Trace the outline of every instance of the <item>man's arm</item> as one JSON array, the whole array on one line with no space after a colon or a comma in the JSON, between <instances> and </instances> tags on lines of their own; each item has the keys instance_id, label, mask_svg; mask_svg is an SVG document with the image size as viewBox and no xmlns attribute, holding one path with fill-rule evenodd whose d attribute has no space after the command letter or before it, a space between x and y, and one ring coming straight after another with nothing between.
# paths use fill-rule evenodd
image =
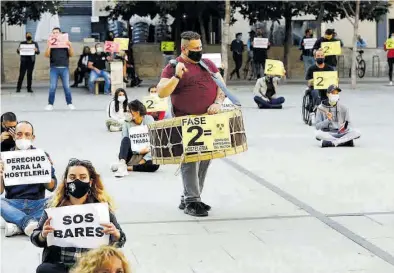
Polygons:
<instances>
[{"instance_id":1,"label":"man's arm","mask_svg":"<svg viewBox=\"0 0 394 273\"><path fill-rule=\"evenodd\" d=\"M88 63L88 68L97 72L98 73L97 71L99 71L99 68L98 70L95 66L94 68L94 63L90 61Z\"/></svg>"},{"instance_id":2,"label":"man's arm","mask_svg":"<svg viewBox=\"0 0 394 273\"><path fill-rule=\"evenodd\" d=\"M36 50L35 54L38 55L40 54L40 50L37 42L34 42Z\"/></svg>"},{"instance_id":3,"label":"man's arm","mask_svg":"<svg viewBox=\"0 0 394 273\"><path fill-rule=\"evenodd\" d=\"M19 51L20 47L20 45L23 43L20 43L16 51L18 55L19 53L20 55L20 49Z\"/></svg>"},{"instance_id":4,"label":"man's arm","mask_svg":"<svg viewBox=\"0 0 394 273\"><path fill-rule=\"evenodd\" d=\"M215 101L215 103L222 104L226 96L225 95L225 94L218 85L217 90L217 95ZM225 85L224 79L222 77L220 73L221 72L217 72L215 75L216 78L220 79L221 82Z\"/></svg>"},{"instance_id":5,"label":"man's arm","mask_svg":"<svg viewBox=\"0 0 394 273\"><path fill-rule=\"evenodd\" d=\"M317 112L316 113L316 122L315 126L317 130L321 130L325 128L329 128L328 127L330 123L330 120L327 118L325 118L325 114L318 108Z\"/></svg>"},{"instance_id":6,"label":"man's arm","mask_svg":"<svg viewBox=\"0 0 394 273\"><path fill-rule=\"evenodd\" d=\"M73 57L74 56L74 52L71 42L68 42L69 47L68 50L69 57Z\"/></svg>"},{"instance_id":7,"label":"man's arm","mask_svg":"<svg viewBox=\"0 0 394 273\"><path fill-rule=\"evenodd\" d=\"M173 77L173 69L174 68L169 65L167 65L164 69L162 73L161 79L157 87L158 96L161 98L164 98L169 96L173 93L177 86L184 73L188 71L187 70L184 64L185 63L178 62L175 69L175 74Z\"/></svg>"},{"instance_id":8,"label":"man's arm","mask_svg":"<svg viewBox=\"0 0 394 273\"><path fill-rule=\"evenodd\" d=\"M51 48L48 46L45 52L45 57L50 58Z\"/></svg>"}]
</instances>

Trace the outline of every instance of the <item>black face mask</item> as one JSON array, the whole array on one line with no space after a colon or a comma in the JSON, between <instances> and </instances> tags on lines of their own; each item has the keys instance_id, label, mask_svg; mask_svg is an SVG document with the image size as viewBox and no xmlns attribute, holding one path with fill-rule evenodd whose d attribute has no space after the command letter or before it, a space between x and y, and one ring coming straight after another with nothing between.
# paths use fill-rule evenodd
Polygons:
<instances>
[{"instance_id":1,"label":"black face mask","mask_svg":"<svg viewBox=\"0 0 394 273\"><path fill-rule=\"evenodd\" d=\"M201 60L202 56L202 51L189 51L188 55L188 59L189 58L194 61L197 62L199 62Z\"/></svg>"},{"instance_id":2,"label":"black face mask","mask_svg":"<svg viewBox=\"0 0 394 273\"><path fill-rule=\"evenodd\" d=\"M316 58L316 63L321 65L322 64L324 63L324 58Z\"/></svg>"},{"instance_id":3,"label":"black face mask","mask_svg":"<svg viewBox=\"0 0 394 273\"><path fill-rule=\"evenodd\" d=\"M27 36L26 39L28 41L32 40L32 37L31 36Z\"/></svg>"},{"instance_id":4,"label":"black face mask","mask_svg":"<svg viewBox=\"0 0 394 273\"><path fill-rule=\"evenodd\" d=\"M69 182L66 183L66 191L67 195L70 195L78 199L82 197L88 193L90 189L90 183L79 181L81 180L76 179L75 181Z\"/></svg>"}]
</instances>

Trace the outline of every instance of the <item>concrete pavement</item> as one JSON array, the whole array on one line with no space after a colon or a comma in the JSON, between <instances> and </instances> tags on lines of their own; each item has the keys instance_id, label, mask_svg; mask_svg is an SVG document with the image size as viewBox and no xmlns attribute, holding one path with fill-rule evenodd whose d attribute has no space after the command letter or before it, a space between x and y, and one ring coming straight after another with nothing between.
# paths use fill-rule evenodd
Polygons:
<instances>
[{"instance_id":1,"label":"concrete pavement","mask_svg":"<svg viewBox=\"0 0 394 273\"><path fill-rule=\"evenodd\" d=\"M181 187L180 177L174 176L178 166L161 166L158 172L151 174L133 173L122 179L115 179L108 167L117 157L120 138L119 134L105 132L105 109L111 97L89 95L82 89L73 89L75 112L67 109L62 91L58 89L54 112L43 111L47 101L47 87L37 87L34 94L14 93L13 88L2 88L2 112L14 111L20 120L30 120L36 128L36 147L44 148L52 156L59 180L69 159L73 157L91 160L102 176L107 189L115 200L118 208L116 215L127 236L127 241L124 250L132 265L133 271L139 273L234 272L253 273L260 272L291 273L307 272L342 273L347 272L394 273L394 201L392 197L394 176L394 144L392 140L394 132L394 87L387 87L385 83L360 84L358 90L351 90L347 84L342 85L341 101L349 107L352 120L363 135L354 148L321 149L314 138L313 129L303 124L300 113L303 86L288 84L279 90L287 99L283 110L266 111L257 109L252 99L251 87L233 86L242 103L249 148L246 153L212 161L202 199L213 207L208 218L192 218L177 209ZM39 263L40 249L33 246L24 235L5 239L2 233L1 240L1 272L23 273L34 272ZM146 94L147 86L129 89L128 97L139 98Z\"/></svg>"}]
</instances>

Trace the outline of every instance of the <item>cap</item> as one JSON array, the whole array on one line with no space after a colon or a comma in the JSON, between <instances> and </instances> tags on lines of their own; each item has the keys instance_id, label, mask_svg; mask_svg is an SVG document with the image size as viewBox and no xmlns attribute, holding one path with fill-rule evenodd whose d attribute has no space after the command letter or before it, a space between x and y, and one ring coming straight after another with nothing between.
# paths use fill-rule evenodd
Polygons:
<instances>
[{"instance_id":1,"label":"cap","mask_svg":"<svg viewBox=\"0 0 394 273\"><path fill-rule=\"evenodd\" d=\"M339 92L343 91L337 86L335 85L330 85L327 90L327 93L331 93L336 90Z\"/></svg>"},{"instance_id":2,"label":"cap","mask_svg":"<svg viewBox=\"0 0 394 273\"><path fill-rule=\"evenodd\" d=\"M326 35L332 35L334 33L334 29L327 29L325 32Z\"/></svg>"}]
</instances>

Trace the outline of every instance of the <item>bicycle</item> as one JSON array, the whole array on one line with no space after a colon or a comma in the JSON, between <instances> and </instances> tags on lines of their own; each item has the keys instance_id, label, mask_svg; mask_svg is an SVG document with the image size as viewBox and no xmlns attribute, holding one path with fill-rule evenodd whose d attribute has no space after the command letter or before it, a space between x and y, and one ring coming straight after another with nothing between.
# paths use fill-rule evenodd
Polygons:
<instances>
[{"instance_id":1,"label":"bicycle","mask_svg":"<svg viewBox=\"0 0 394 273\"><path fill-rule=\"evenodd\" d=\"M358 54L356 57L356 69L357 75L359 78L363 78L365 75L366 67L366 63L363 58L362 55L364 52L363 50L357 50ZM351 67L349 70L349 77L351 77ZM352 48L351 50L353 50Z\"/></svg>"}]
</instances>

